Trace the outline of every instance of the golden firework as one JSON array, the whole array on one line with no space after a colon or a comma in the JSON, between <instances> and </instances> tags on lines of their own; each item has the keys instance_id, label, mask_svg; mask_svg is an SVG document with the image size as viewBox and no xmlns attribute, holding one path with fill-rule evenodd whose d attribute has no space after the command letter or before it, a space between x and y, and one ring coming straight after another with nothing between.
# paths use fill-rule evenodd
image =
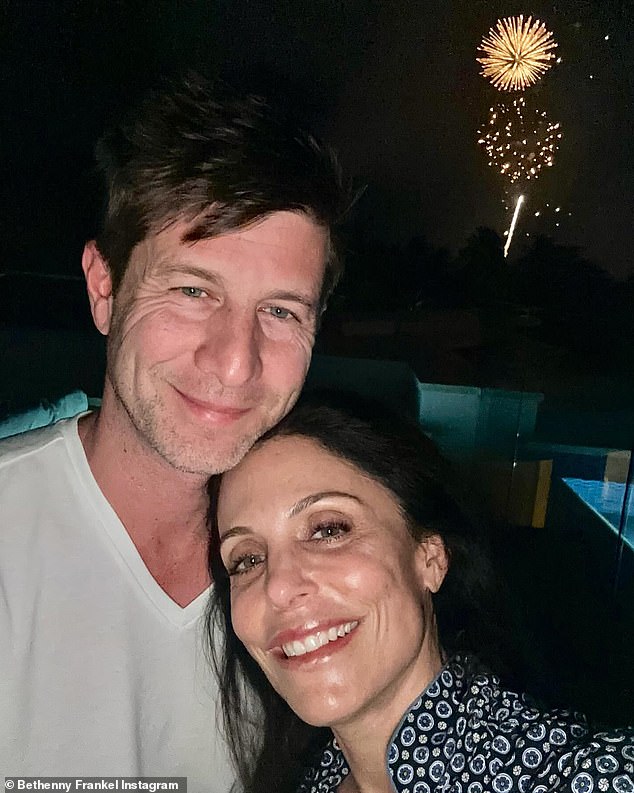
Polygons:
<instances>
[{"instance_id":1,"label":"golden firework","mask_svg":"<svg viewBox=\"0 0 634 793\"><path fill-rule=\"evenodd\" d=\"M489 119L485 126L478 131L478 142L485 150L489 158L488 163L513 184L527 182L538 178L543 168L551 167L562 136L560 124L549 120L545 111L528 107L523 97L519 97L510 102L502 102L491 108Z\"/></svg>"},{"instance_id":2,"label":"golden firework","mask_svg":"<svg viewBox=\"0 0 634 793\"><path fill-rule=\"evenodd\" d=\"M482 75L490 79L492 83L498 90L509 91L520 91L535 83L551 66L551 62L555 57L551 50L557 47L552 34L539 19L534 21L530 15L526 21L520 16L500 19L483 39L478 49L484 53L484 57L476 58L482 65Z\"/></svg>"}]
</instances>

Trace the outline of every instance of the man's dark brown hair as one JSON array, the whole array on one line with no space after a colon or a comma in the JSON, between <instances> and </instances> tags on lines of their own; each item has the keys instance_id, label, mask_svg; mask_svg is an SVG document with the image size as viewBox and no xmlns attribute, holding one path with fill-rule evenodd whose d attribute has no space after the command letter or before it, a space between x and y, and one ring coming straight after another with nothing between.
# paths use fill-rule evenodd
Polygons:
<instances>
[{"instance_id":1,"label":"man's dark brown hair","mask_svg":"<svg viewBox=\"0 0 634 793\"><path fill-rule=\"evenodd\" d=\"M223 89L215 89L200 76L191 77L149 94L133 113L101 138L96 150L98 164L106 182L106 201L97 246L108 263L115 293L124 275L132 249L149 234L157 233L180 220L190 225L182 241L191 243L247 226L277 211L301 211L331 234L321 299L323 305L338 281L342 268L332 233L351 202L347 190L343 189L340 170L333 152L268 105L263 99L253 96L236 98Z\"/></svg>"}]
</instances>

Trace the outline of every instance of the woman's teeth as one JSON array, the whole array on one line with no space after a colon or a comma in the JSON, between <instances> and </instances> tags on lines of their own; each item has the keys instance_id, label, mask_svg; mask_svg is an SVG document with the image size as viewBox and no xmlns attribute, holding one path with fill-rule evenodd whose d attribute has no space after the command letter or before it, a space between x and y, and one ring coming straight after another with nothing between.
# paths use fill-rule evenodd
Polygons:
<instances>
[{"instance_id":1,"label":"woman's teeth","mask_svg":"<svg viewBox=\"0 0 634 793\"><path fill-rule=\"evenodd\" d=\"M351 632L359 624L357 620L336 626L324 631L320 631L310 635L301 640L296 640L282 645L282 649L287 657L291 657L303 655L314 651L327 644L345 636Z\"/></svg>"}]
</instances>

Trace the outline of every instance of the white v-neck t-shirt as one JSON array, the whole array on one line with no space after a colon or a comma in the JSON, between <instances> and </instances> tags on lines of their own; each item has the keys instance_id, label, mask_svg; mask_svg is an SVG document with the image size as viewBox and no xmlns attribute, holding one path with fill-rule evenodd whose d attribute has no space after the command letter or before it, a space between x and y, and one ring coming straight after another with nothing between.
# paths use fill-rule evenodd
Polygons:
<instances>
[{"instance_id":1,"label":"white v-neck t-shirt","mask_svg":"<svg viewBox=\"0 0 634 793\"><path fill-rule=\"evenodd\" d=\"M217 688L203 651L203 617L208 591L182 609L158 585L145 566L127 532L93 478L78 435L77 417L0 442L0 776L187 776L189 793L228 793L233 777L216 718Z\"/></svg>"}]
</instances>

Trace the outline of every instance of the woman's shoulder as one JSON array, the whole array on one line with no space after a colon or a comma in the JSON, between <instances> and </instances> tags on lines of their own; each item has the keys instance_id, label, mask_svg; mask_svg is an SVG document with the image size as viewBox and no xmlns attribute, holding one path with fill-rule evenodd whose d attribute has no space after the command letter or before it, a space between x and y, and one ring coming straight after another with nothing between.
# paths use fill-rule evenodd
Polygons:
<instances>
[{"instance_id":1,"label":"woman's shoulder","mask_svg":"<svg viewBox=\"0 0 634 793\"><path fill-rule=\"evenodd\" d=\"M565 709L549 709L542 706L529 694L513 690L505 686L498 676L492 673L471 658L464 661L466 682L463 687L460 708L467 716L471 728L490 734L499 733L507 736L509 741L515 741L519 746L539 744L554 748L575 745L589 733L589 727L585 714ZM500 745L507 746L503 740Z\"/></svg>"},{"instance_id":2,"label":"woman's shoulder","mask_svg":"<svg viewBox=\"0 0 634 793\"><path fill-rule=\"evenodd\" d=\"M489 770L498 770L517 779L537 779L540 783L531 791L569 790L575 793L588 793L594 789L634 793L634 727L620 728L593 733L584 714L562 709L546 709L538 705L529 695L506 689L496 676L468 659L465 663L469 689L465 694L465 711L471 714L470 723L477 739L471 742L471 750L478 749L488 760ZM495 785L495 773L490 782L495 791L514 790L513 785Z\"/></svg>"},{"instance_id":3,"label":"woman's shoulder","mask_svg":"<svg viewBox=\"0 0 634 793\"><path fill-rule=\"evenodd\" d=\"M562 779L562 787L556 789L573 793L589 793L594 790L605 791L615 791L619 793L634 793L634 728L616 728L616 729L589 734L560 757L558 763L558 771Z\"/></svg>"},{"instance_id":4,"label":"woman's shoulder","mask_svg":"<svg viewBox=\"0 0 634 793\"><path fill-rule=\"evenodd\" d=\"M448 663L403 716L388 748L388 766L397 793L427 793L440 788L463 793L547 793L590 793L594 791L610 791L616 793L634 793L634 729L621 729L592 733L584 717L570 711L540 709L528 695L507 690L496 675L491 673L474 658L456 657ZM297 793L335 793L350 771L336 740L332 739L311 764Z\"/></svg>"},{"instance_id":5,"label":"woman's shoulder","mask_svg":"<svg viewBox=\"0 0 634 793\"><path fill-rule=\"evenodd\" d=\"M451 660L406 713L391 742L388 761L398 791L405 791L410 783L416 782L420 791L434 790L440 785L455 791L510 793L530 790L534 793L563 790L584 793L594 790L634 791L632 782L633 734L630 729L591 734L584 716L563 710L545 710L538 707L529 696L506 689L498 678L472 658L457 657Z\"/></svg>"}]
</instances>

